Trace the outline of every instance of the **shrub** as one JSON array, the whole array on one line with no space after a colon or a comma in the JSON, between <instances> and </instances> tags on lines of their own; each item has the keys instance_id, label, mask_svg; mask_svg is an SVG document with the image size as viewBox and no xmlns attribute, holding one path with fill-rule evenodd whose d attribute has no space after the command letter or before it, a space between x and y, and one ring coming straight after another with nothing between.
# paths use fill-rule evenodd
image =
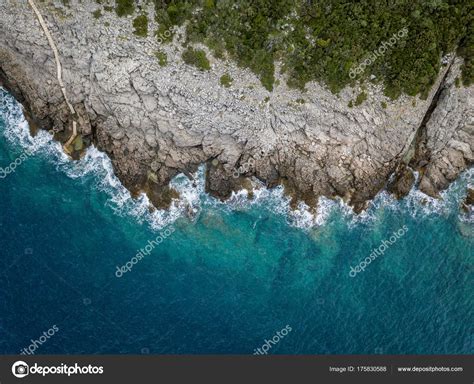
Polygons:
<instances>
[{"instance_id":1,"label":"shrub","mask_svg":"<svg viewBox=\"0 0 474 384\"><path fill-rule=\"evenodd\" d=\"M354 105L357 106L361 105L367 98L367 94L363 91L357 95Z\"/></svg>"},{"instance_id":2,"label":"shrub","mask_svg":"<svg viewBox=\"0 0 474 384\"><path fill-rule=\"evenodd\" d=\"M141 37L147 37L148 33L148 19L146 15L139 15L133 20L134 34Z\"/></svg>"},{"instance_id":3,"label":"shrub","mask_svg":"<svg viewBox=\"0 0 474 384\"><path fill-rule=\"evenodd\" d=\"M203 50L195 49L190 47L183 52L182 57L185 63L196 67L201 70L210 70L210 64L206 56L206 54Z\"/></svg>"},{"instance_id":4,"label":"shrub","mask_svg":"<svg viewBox=\"0 0 474 384\"><path fill-rule=\"evenodd\" d=\"M222 76L221 76L220 80L220 84L226 87L230 87L233 81L232 77L228 74L227 73Z\"/></svg>"},{"instance_id":5,"label":"shrub","mask_svg":"<svg viewBox=\"0 0 474 384\"><path fill-rule=\"evenodd\" d=\"M93 17L96 19L98 19L102 16L101 11L102 10L99 9L95 10L93 13L92 11Z\"/></svg>"},{"instance_id":6,"label":"shrub","mask_svg":"<svg viewBox=\"0 0 474 384\"><path fill-rule=\"evenodd\" d=\"M162 67L167 65L167 55L165 52L161 51L155 51L155 56L159 61L159 65L162 66Z\"/></svg>"},{"instance_id":7,"label":"shrub","mask_svg":"<svg viewBox=\"0 0 474 384\"><path fill-rule=\"evenodd\" d=\"M115 4L116 4L115 10L118 16L122 17L133 14L135 9L134 2L133 0L115 0Z\"/></svg>"}]
</instances>

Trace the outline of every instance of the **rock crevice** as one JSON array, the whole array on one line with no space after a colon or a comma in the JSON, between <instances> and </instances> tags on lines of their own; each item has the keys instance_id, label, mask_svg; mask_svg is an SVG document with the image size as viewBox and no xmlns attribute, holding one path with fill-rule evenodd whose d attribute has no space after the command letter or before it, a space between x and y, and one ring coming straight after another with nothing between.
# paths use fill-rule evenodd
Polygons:
<instances>
[{"instance_id":1,"label":"rock crevice","mask_svg":"<svg viewBox=\"0 0 474 384\"><path fill-rule=\"evenodd\" d=\"M397 176L389 189L401 197L412 182L407 164L420 172L419 188L434 197L473 162L473 87L457 87L456 80L460 74L461 59L452 57L449 65L444 67L426 100L404 96L393 102L385 97L381 85L366 84L367 101L352 109L349 104L361 90L360 86L344 89L336 96L320 84L310 83L304 93L287 87L282 77L272 93L264 89L254 75L230 62L210 58L211 71L201 71L187 65L181 60L182 46L179 41L184 32L178 29L173 43L162 45L154 37L140 38L133 35L130 20L108 13L98 20L91 15L95 8L94 1L71 2L71 7L64 7L60 2L51 1L37 4L52 35L61 59L64 83L77 118L77 132L86 144L92 142L110 156L117 175L134 194L144 190L157 206L164 206L175 196L168 188L169 180L179 173L191 174L200 164L207 163L206 185L208 192L223 199L247 184L246 177L255 176L271 187L282 183L295 202L302 201L314 206L320 196L341 196L358 211L386 185L390 175L397 171ZM6 0L0 4L0 82L21 102L34 125L44 129L62 131L67 139L72 133L71 115L57 80L54 55L27 1ZM235 177L235 171L251 158L255 160L253 167ZM219 78L228 72L234 80L229 88L221 86ZM168 64L163 67L155 56L157 50L166 52Z\"/></svg>"}]
</instances>

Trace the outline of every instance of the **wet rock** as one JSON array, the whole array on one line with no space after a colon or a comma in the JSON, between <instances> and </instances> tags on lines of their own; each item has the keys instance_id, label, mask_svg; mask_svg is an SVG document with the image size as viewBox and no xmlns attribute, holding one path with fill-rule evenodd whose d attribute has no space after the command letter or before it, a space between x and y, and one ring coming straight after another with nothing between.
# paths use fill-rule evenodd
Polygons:
<instances>
[{"instance_id":1,"label":"wet rock","mask_svg":"<svg viewBox=\"0 0 474 384\"><path fill-rule=\"evenodd\" d=\"M468 188L467 195L463 202L461 204L461 208L467 213L469 213L473 211L474 209L474 189L470 188Z\"/></svg>"},{"instance_id":2,"label":"wet rock","mask_svg":"<svg viewBox=\"0 0 474 384\"><path fill-rule=\"evenodd\" d=\"M404 166L394 175L393 180L388 184L387 189L392 194L398 199L407 196L414 184L415 178L412 171L408 167Z\"/></svg>"},{"instance_id":3,"label":"wet rock","mask_svg":"<svg viewBox=\"0 0 474 384\"><path fill-rule=\"evenodd\" d=\"M179 193L174 189L167 186L162 187L152 182L147 182L144 187L144 191L150 200L154 207L161 209L168 209L172 203L173 200L179 199Z\"/></svg>"}]
</instances>

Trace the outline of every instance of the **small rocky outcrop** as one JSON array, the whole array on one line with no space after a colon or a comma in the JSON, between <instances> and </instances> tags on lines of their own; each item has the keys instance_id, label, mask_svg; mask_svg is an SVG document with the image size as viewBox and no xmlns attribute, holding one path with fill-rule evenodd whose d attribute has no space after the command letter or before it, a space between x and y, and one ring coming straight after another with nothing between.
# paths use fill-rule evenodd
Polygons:
<instances>
[{"instance_id":1,"label":"small rocky outcrop","mask_svg":"<svg viewBox=\"0 0 474 384\"><path fill-rule=\"evenodd\" d=\"M411 169L403 164L396 172L393 177L393 180L390 181L387 186L387 190L391 193L398 199L407 196L412 188L415 182L415 177Z\"/></svg>"},{"instance_id":2,"label":"small rocky outcrop","mask_svg":"<svg viewBox=\"0 0 474 384\"><path fill-rule=\"evenodd\" d=\"M461 204L461 208L467 213L472 212L470 211L474 210L474 189L472 188L468 188L467 193L467 195L463 202Z\"/></svg>"}]
</instances>

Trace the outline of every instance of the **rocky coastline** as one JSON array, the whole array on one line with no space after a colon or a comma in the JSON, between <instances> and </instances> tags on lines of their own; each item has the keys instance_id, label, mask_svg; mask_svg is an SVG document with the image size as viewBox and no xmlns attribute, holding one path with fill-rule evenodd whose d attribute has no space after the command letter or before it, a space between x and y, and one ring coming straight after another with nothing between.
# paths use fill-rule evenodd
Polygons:
<instances>
[{"instance_id":1,"label":"rocky coastline","mask_svg":"<svg viewBox=\"0 0 474 384\"><path fill-rule=\"evenodd\" d=\"M162 44L154 37L139 37L134 34L129 18L119 18L111 11L98 18L91 16L96 6L94 1L71 2L67 7L60 1L38 2L38 6L57 45L63 70L63 80L75 112L72 116L56 79L56 67L53 53L27 1L5 0L0 6L0 84L14 95L22 104L32 129L54 130L56 138L65 144L72 136L72 120L77 121L78 135L70 145L72 158L77 159L88 145L95 145L111 158L117 176L134 195L145 192L156 208L165 208L179 195L169 187L170 180L179 173L191 174L203 163L207 164L206 189L211 195L224 200L241 188L251 189L249 178L256 177L270 187L282 184L295 205L301 201L315 208L319 197L341 197L358 212L364 210L368 201L384 188L398 197L406 196L415 183L414 171L418 172L417 188L434 198L474 162L474 86L464 87L458 83L462 60L453 54L445 58L446 63L426 100L404 95L394 101L384 96L381 84L372 83L344 89L336 96L321 84L309 83L305 92L286 87L283 75L277 75L278 83L271 93L261 85L255 75L229 60L213 58L205 46L201 47L210 59L211 71L201 71L184 63L181 57L184 30L178 30L172 43ZM361 90L369 96L357 107L350 103ZM223 86L218 79L229 72L233 80L229 87ZM161 65L155 54L159 50L166 52L168 65ZM242 168L251 158L253 166Z\"/></svg>"}]
</instances>

